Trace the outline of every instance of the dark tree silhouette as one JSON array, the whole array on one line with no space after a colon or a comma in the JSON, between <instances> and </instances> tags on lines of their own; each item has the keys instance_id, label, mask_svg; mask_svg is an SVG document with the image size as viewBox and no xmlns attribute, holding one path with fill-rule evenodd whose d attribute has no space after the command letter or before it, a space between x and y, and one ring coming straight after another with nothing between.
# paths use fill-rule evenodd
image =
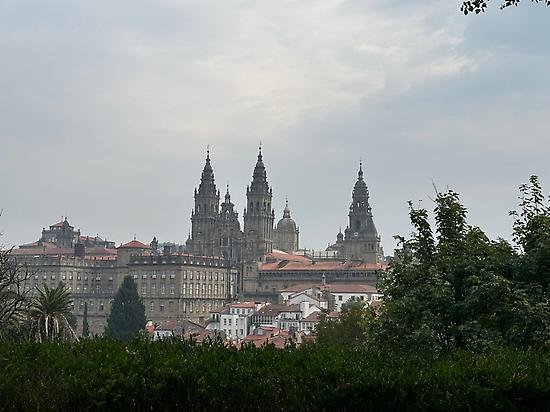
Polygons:
<instances>
[{"instance_id":1,"label":"dark tree silhouette","mask_svg":"<svg viewBox=\"0 0 550 412\"><path fill-rule=\"evenodd\" d=\"M474 13L478 14L485 11L487 7L489 0L467 0L469 1L464 1L461 7L461 11L466 15L470 13ZM510 6L518 6L521 0L504 0L500 7L501 10ZM537 3L543 3L550 7L550 0L531 0L532 2Z\"/></svg>"},{"instance_id":2,"label":"dark tree silhouette","mask_svg":"<svg viewBox=\"0 0 550 412\"><path fill-rule=\"evenodd\" d=\"M109 315L107 327L105 332L107 337L126 341L135 336L144 329L146 321L145 310L143 303L137 292L137 286L131 276L126 276L115 297L113 301L110 315Z\"/></svg>"}]
</instances>

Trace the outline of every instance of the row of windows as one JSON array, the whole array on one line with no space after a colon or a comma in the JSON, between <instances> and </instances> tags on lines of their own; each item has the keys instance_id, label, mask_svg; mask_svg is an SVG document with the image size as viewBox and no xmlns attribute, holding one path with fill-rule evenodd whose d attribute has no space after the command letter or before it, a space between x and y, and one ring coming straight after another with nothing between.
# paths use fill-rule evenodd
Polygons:
<instances>
[{"instance_id":1,"label":"row of windows","mask_svg":"<svg viewBox=\"0 0 550 412\"><path fill-rule=\"evenodd\" d=\"M41 277L37 274L35 274L33 279L37 280L41 278L42 280L47 280L48 278L52 280L56 280L57 279L65 281L66 280L73 280L73 279L86 281L90 280L101 281L101 276L97 275L97 276L80 275L80 274L75 275L71 274L67 275L63 274L58 277L54 274L50 275L42 275ZM108 279L109 281L113 281L113 276L109 276Z\"/></svg>"},{"instance_id":2,"label":"row of windows","mask_svg":"<svg viewBox=\"0 0 550 412\"><path fill-rule=\"evenodd\" d=\"M196 271L196 273L193 271L183 271L183 279L187 279L189 277L190 280L196 279L197 280L206 280L208 276L208 280L213 280L217 281L219 280L223 281L225 278L224 273L202 271ZM157 273L153 273L149 275L151 279L157 279ZM166 279L167 277L166 273L161 273L160 276L161 279ZM147 279L148 275L143 273L141 276L142 279ZM170 279L175 279L175 274L171 273L169 276ZM134 274L133 277L136 281L139 277L138 274Z\"/></svg>"},{"instance_id":3,"label":"row of windows","mask_svg":"<svg viewBox=\"0 0 550 412\"><path fill-rule=\"evenodd\" d=\"M232 319L230 316L229 318L225 317L223 319L223 324L224 326L228 325L231 326L232 324ZM235 326L238 326L239 324L239 318L236 318L235 321Z\"/></svg>"},{"instance_id":4,"label":"row of windows","mask_svg":"<svg viewBox=\"0 0 550 412\"><path fill-rule=\"evenodd\" d=\"M225 293L225 285L197 283L196 284L192 283L188 284L183 282L181 285L181 296L198 297L222 297ZM156 283L147 284L142 282L140 289L142 295L146 295L149 293L156 296L157 292L161 295L169 294L171 295L175 295L176 288L174 283L169 284L168 291L165 283L160 283L158 290Z\"/></svg>"},{"instance_id":5,"label":"row of windows","mask_svg":"<svg viewBox=\"0 0 550 412\"><path fill-rule=\"evenodd\" d=\"M184 301L180 303L180 311L184 313L201 313L199 312L206 313L210 311L215 308L219 307L216 302L208 301ZM149 312L157 312L155 311L163 312L174 312L179 309L177 309L177 302L172 301L168 301L168 308L163 300L158 303L153 300L149 301Z\"/></svg>"},{"instance_id":6,"label":"row of windows","mask_svg":"<svg viewBox=\"0 0 550 412\"><path fill-rule=\"evenodd\" d=\"M107 289L102 289L101 285L97 284L94 286L90 287L86 284L81 284L75 285L69 284L65 285L69 291L76 293L86 293L90 292L95 293L99 293L104 292L109 293L113 293L113 287L111 284ZM24 288L26 291L30 291L32 289L38 288L42 289L44 284L48 282L34 281L31 283L25 283ZM54 288L59 285L54 280L50 280L49 287Z\"/></svg>"}]
</instances>

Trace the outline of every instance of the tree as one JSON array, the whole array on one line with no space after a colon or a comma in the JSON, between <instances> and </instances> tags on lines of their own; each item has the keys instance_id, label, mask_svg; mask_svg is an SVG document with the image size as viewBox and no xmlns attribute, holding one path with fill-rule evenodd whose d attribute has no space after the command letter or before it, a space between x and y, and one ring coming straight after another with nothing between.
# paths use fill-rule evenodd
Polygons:
<instances>
[{"instance_id":1,"label":"tree","mask_svg":"<svg viewBox=\"0 0 550 412\"><path fill-rule=\"evenodd\" d=\"M82 326L82 336L84 337L88 337L89 335L88 315L87 302L85 302L84 305L83 321Z\"/></svg>"},{"instance_id":2,"label":"tree","mask_svg":"<svg viewBox=\"0 0 550 412\"><path fill-rule=\"evenodd\" d=\"M123 282L116 294L112 304L111 312L108 319L107 327L105 332L108 337L121 340L126 341L135 336L144 328L146 323L145 310L143 303L137 292L137 286L131 276L126 276L123 280Z\"/></svg>"},{"instance_id":3,"label":"tree","mask_svg":"<svg viewBox=\"0 0 550 412\"><path fill-rule=\"evenodd\" d=\"M340 316L336 319L331 319L325 314L321 319L316 329L317 337L319 343L330 344L339 344L349 346L355 346L363 343L363 336L365 332L365 322L372 317L372 313L370 309L366 308L363 301L350 299L349 301L342 305Z\"/></svg>"},{"instance_id":4,"label":"tree","mask_svg":"<svg viewBox=\"0 0 550 412\"><path fill-rule=\"evenodd\" d=\"M489 0L467 0L469 1L464 1L461 7L461 11L466 15L470 13L474 13L478 14L485 11L487 7ZM518 6L521 0L503 0L500 6L501 10L510 6ZM539 3L544 3L548 6L550 6L550 0L531 0L532 2Z\"/></svg>"},{"instance_id":5,"label":"tree","mask_svg":"<svg viewBox=\"0 0 550 412\"><path fill-rule=\"evenodd\" d=\"M75 332L69 323L68 318L71 314L72 299L70 297L70 291L60 282L56 288L51 288L44 284L43 290L36 288L38 294L33 300L30 312L31 324L31 331L35 339L40 342L47 340L59 339L71 342L77 340Z\"/></svg>"},{"instance_id":6,"label":"tree","mask_svg":"<svg viewBox=\"0 0 550 412\"><path fill-rule=\"evenodd\" d=\"M27 307L28 309L29 300L27 294L23 288L23 283L29 278L31 274L27 266L19 263L11 254L11 249L0 250L0 337L4 337L11 334L19 325L24 318Z\"/></svg>"},{"instance_id":7,"label":"tree","mask_svg":"<svg viewBox=\"0 0 550 412\"><path fill-rule=\"evenodd\" d=\"M381 287L384 294L384 301L379 315L367 330L367 338L385 346L436 349L446 349L452 347L478 349L497 344L510 344L524 346L541 343L550 337L548 333L549 307L547 299L542 299L537 287L541 284L529 285L517 281L524 259L508 242L501 239L492 242L479 228L468 225L466 220L467 212L456 193L450 190L444 193L438 193L434 203L435 231L431 228L426 209L414 209L410 203L410 218L414 231L410 240L399 237L400 247L383 280Z\"/></svg>"}]
</instances>

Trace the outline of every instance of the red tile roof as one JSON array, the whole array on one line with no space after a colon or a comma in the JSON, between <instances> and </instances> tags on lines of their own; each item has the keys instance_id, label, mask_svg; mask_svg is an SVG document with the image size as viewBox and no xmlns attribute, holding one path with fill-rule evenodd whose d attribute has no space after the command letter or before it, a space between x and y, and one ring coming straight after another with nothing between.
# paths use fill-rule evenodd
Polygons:
<instances>
[{"instance_id":1,"label":"red tile roof","mask_svg":"<svg viewBox=\"0 0 550 412\"><path fill-rule=\"evenodd\" d=\"M273 304L265 306L258 311L256 312L254 316L277 316L280 312L284 311L287 307L286 305L276 305Z\"/></svg>"},{"instance_id":2,"label":"red tile roof","mask_svg":"<svg viewBox=\"0 0 550 412\"><path fill-rule=\"evenodd\" d=\"M311 262L311 260L303 256L297 255L289 254L285 252L277 250L273 250L272 252L267 254L266 257L267 259L271 258L282 261L285 260L299 262Z\"/></svg>"},{"instance_id":3,"label":"red tile roof","mask_svg":"<svg viewBox=\"0 0 550 412\"><path fill-rule=\"evenodd\" d=\"M67 224L69 223L65 221L61 221L52 225L49 226L52 227L63 227L65 224L66 222Z\"/></svg>"},{"instance_id":4,"label":"red tile roof","mask_svg":"<svg viewBox=\"0 0 550 412\"><path fill-rule=\"evenodd\" d=\"M283 289L281 292L301 292L311 288L316 288L322 290L327 290L333 293L376 293L379 291L374 287L369 285L353 283L345 284L333 283L324 285L320 284L300 284Z\"/></svg>"},{"instance_id":5,"label":"red tile roof","mask_svg":"<svg viewBox=\"0 0 550 412\"><path fill-rule=\"evenodd\" d=\"M381 270L385 269L385 266L381 264L363 263L332 261L308 261L304 262L289 262L285 265L281 265L277 262L266 263L261 266L260 271L316 271L339 270L364 271L365 270Z\"/></svg>"},{"instance_id":6,"label":"red tile roof","mask_svg":"<svg viewBox=\"0 0 550 412\"><path fill-rule=\"evenodd\" d=\"M317 311L312 313L302 320L305 322L319 322L321 317L322 313L321 311Z\"/></svg>"},{"instance_id":7,"label":"red tile roof","mask_svg":"<svg viewBox=\"0 0 550 412\"><path fill-rule=\"evenodd\" d=\"M74 248L58 248L57 246L50 244L44 244L41 248L40 246L26 247L20 247L12 251L12 255L25 256L43 255L54 256L74 256ZM85 248L86 258L97 257L111 257L115 258L117 253L116 249L98 248Z\"/></svg>"},{"instance_id":8,"label":"red tile roof","mask_svg":"<svg viewBox=\"0 0 550 412\"><path fill-rule=\"evenodd\" d=\"M288 305L284 307L279 311L282 312L300 312L300 305L298 304L294 304L292 305Z\"/></svg>"},{"instance_id":9,"label":"red tile roof","mask_svg":"<svg viewBox=\"0 0 550 412\"><path fill-rule=\"evenodd\" d=\"M131 241L126 243L119 247L120 248L133 248L148 249L152 248L148 245L134 239L134 240Z\"/></svg>"},{"instance_id":10,"label":"red tile roof","mask_svg":"<svg viewBox=\"0 0 550 412\"><path fill-rule=\"evenodd\" d=\"M232 308L255 308L256 305L255 302L237 302L235 303L230 304L231 309Z\"/></svg>"}]
</instances>

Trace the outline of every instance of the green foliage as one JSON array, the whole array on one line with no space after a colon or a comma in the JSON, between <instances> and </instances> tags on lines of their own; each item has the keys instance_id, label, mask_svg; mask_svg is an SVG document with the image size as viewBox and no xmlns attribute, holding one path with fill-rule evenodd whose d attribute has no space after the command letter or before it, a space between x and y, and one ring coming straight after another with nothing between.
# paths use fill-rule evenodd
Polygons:
<instances>
[{"instance_id":1,"label":"green foliage","mask_svg":"<svg viewBox=\"0 0 550 412\"><path fill-rule=\"evenodd\" d=\"M84 304L84 309L82 327L82 336L84 337L88 337L89 335L88 315L87 301Z\"/></svg>"},{"instance_id":2,"label":"green foliage","mask_svg":"<svg viewBox=\"0 0 550 412\"><path fill-rule=\"evenodd\" d=\"M529 410L546 410L550 400L550 357L547 351L519 351L507 349L478 354L462 351L454 351L442 356L419 353L407 355L380 355L377 351L340 346L307 345L299 349L276 349L272 346L257 348L248 345L241 350L226 347L219 343L203 345L177 340L148 341L135 340L128 343L99 339L86 339L75 344L51 343L13 344L0 341L0 366L4 372L0 384L0 403L5 411L77 410L81 411L98 410L274 410L498 410L506 411Z\"/></svg>"},{"instance_id":3,"label":"green foliage","mask_svg":"<svg viewBox=\"0 0 550 412\"><path fill-rule=\"evenodd\" d=\"M448 350L453 347L483 350L496 345L508 345L526 347L545 344L550 338L550 306L546 291L550 281L550 215L536 177L532 177L529 185L521 186L522 211L514 225L515 241L522 247L522 253L503 240L492 241L478 228L467 225L467 212L454 191L437 194L434 211L435 229L431 227L426 209L415 209L410 202L410 218L414 231L410 240L399 237L400 246L392 263L383 280L381 287L385 297L379 316L371 323L366 331L367 340L373 344L396 349L411 348L429 350Z\"/></svg>"},{"instance_id":4,"label":"green foliage","mask_svg":"<svg viewBox=\"0 0 550 412\"><path fill-rule=\"evenodd\" d=\"M137 287L131 276L126 276L122 284L116 294L112 304L111 312L108 319L106 331L106 336L115 339L126 341L135 336L144 328L146 323L145 310L142 300L138 294Z\"/></svg>"},{"instance_id":5,"label":"green foliage","mask_svg":"<svg viewBox=\"0 0 550 412\"><path fill-rule=\"evenodd\" d=\"M332 319L326 316L322 316L320 321L316 328L317 338L319 343L333 345L357 346L363 343L363 336L365 332L365 326L369 318L372 318L372 313L369 309L365 308L363 301L351 299L342 305L340 315L338 319Z\"/></svg>"},{"instance_id":6,"label":"green foliage","mask_svg":"<svg viewBox=\"0 0 550 412\"><path fill-rule=\"evenodd\" d=\"M70 325L68 319L71 315L72 300L70 297L70 291L60 282L56 288L51 288L44 284L43 290L36 288L38 296L34 297L30 311L31 327L31 332L35 339L39 342L46 340L60 339L70 341L76 340L75 332Z\"/></svg>"},{"instance_id":7,"label":"green foliage","mask_svg":"<svg viewBox=\"0 0 550 412\"><path fill-rule=\"evenodd\" d=\"M474 13L478 14L485 11L487 7L489 0L468 0L464 1L461 7L461 11L466 15L470 13ZM500 6L501 10L511 6L518 6L521 0L503 0ZM537 3L543 3L550 7L550 0L531 0L532 2Z\"/></svg>"}]
</instances>

